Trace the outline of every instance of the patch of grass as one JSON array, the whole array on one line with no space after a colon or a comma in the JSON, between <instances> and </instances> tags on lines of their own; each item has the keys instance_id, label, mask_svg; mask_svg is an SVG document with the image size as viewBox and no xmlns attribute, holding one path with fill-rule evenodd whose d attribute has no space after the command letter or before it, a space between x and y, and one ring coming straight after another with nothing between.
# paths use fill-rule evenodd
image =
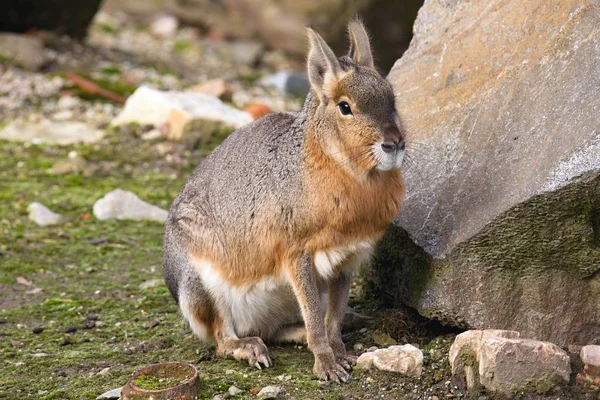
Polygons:
<instances>
[{"instance_id":1,"label":"patch of grass","mask_svg":"<svg viewBox=\"0 0 600 400\"><path fill-rule=\"evenodd\" d=\"M182 40L178 40L174 42L172 47L173 51L179 52L183 52L188 50L193 46L190 42Z\"/></svg>"}]
</instances>

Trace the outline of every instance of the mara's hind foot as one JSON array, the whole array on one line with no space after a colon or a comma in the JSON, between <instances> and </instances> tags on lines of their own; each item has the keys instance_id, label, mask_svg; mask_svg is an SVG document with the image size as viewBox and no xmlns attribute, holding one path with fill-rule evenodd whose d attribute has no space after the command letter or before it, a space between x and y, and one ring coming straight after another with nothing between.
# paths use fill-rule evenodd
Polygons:
<instances>
[{"instance_id":1,"label":"mara's hind foot","mask_svg":"<svg viewBox=\"0 0 600 400\"><path fill-rule=\"evenodd\" d=\"M247 338L235 339L227 339L218 343L217 350L217 354L224 357L233 358L239 361L247 361L249 365L260 369L272 366L272 362L269 356L268 349L261 338L257 337L245 337Z\"/></svg>"}]
</instances>

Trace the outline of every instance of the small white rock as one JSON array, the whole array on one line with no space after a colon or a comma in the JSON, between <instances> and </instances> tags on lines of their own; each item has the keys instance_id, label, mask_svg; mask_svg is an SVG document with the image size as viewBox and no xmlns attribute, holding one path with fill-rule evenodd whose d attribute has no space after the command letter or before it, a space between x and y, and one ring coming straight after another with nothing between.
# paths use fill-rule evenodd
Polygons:
<instances>
[{"instance_id":1,"label":"small white rock","mask_svg":"<svg viewBox=\"0 0 600 400\"><path fill-rule=\"evenodd\" d=\"M93 212L96 218L103 220L115 219L120 220L152 220L161 222L165 221L168 215L167 211L143 201L132 192L117 189L108 193L102 198L96 201L93 207Z\"/></svg>"},{"instance_id":2,"label":"small white rock","mask_svg":"<svg viewBox=\"0 0 600 400\"><path fill-rule=\"evenodd\" d=\"M42 227L60 224L60 223L64 222L64 217L61 215L53 212L46 207L42 203L34 202L29 205L27 209L29 213L29 219L38 225Z\"/></svg>"},{"instance_id":3,"label":"small white rock","mask_svg":"<svg viewBox=\"0 0 600 400\"><path fill-rule=\"evenodd\" d=\"M596 345L588 345L581 348L580 355L582 360L584 364L589 365L596 367L600 367L600 346Z\"/></svg>"},{"instance_id":4,"label":"small white rock","mask_svg":"<svg viewBox=\"0 0 600 400\"><path fill-rule=\"evenodd\" d=\"M280 395L282 395L286 393L284 389L280 387L274 386L269 386L262 388L260 392L257 394L257 398L262 400L265 399L275 399Z\"/></svg>"},{"instance_id":5,"label":"small white rock","mask_svg":"<svg viewBox=\"0 0 600 400\"><path fill-rule=\"evenodd\" d=\"M174 16L168 15L162 15L156 19L150 24L149 29L152 34L158 37L168 38L172 37L176 34L178 27L178 20Z\"/></svg>"},{"instance_id":6,"label":"small white rock","mask_svg":"<svg viewBox=\"0 0 600 400\"><path fill-rule=\"evenodd\" d=\"M183 131L184 126L195 121L209 121L218 122L238 128L252 121L252 117L247 113L227 105L217 98L200 93L156 90L147 86L141 86L127 99L123 111L112 121L111 125L119 125L131 123L147 124L157 126L169 124L169 138L179 139Z\"/></svg>"},{"instance_id":7,"label":"small white rock","mask_svg":"<svg viewBox=\"0 0 600 400\"><path fill-rule=\"evenodd\" d=\"M96 400L107 399L120 399L121 397L122 387L120 388L116 388L102 394L96 398Z\"/></svg>"},{"instance_id":8,"label":"small white rock","mask_svg":"<svg viewBox=\"0 0 600 400\"><path fill-rule=\"evenodd\" d=\"M165 283L163 279L154 279L143 282L139 286L140 290L145 290L156 287L163 286Z\"/></svg>"},{"instance_id":9,"label":"small white rock","mask_svg":"<svg viewBox=\"0 0 600 400\"><path fill-rule=\"evenodd\" d=\"M373 352L364 353L357 359L357 368L368 369L374 367L382 371L394 372L409 376L420 377L422 372L423 360L423 354L421 350L410 344L400 346L396 345L383 349L379 349Z\"/></svg>"},{"instance_id":10,"label":"small white rock","mask_svg":"<svg viewBox=\"0 0 600 400\"><path fill-rule=\"evenodd\" d=\"M230 386L232 387L229 387L228 392L231 396L235 396L243 392L242 391L242 390L234 386Z\"/></svg>"}]
</instances>

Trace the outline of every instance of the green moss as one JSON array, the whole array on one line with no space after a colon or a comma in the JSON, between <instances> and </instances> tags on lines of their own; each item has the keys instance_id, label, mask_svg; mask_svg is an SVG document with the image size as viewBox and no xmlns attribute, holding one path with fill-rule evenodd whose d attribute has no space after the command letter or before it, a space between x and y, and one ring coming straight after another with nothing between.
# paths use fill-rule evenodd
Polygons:
<instances>
[{"instance_id":1,"label":"green moss","mask_svg":"<svg viewBox=\"0 0 600 400\"><path fill-rule=\"evenodd\" d=\"M173 43L173 50L177 52L183 52L189 50L192 46L192 44L190 42L181 40L178 40Z\"/></svg>"},{"instance_id":2,"label":"green moss","mask_svg":"<svg viewBox=\"0 0 600 400\"><path fill-rule=\"evenodd\" d=\"M374 289L379 293L383 293L386 297L388 305L397 306L403 303L407 303L414 307L418 307L421 295L434 278L434 272L431 258L409 238L408 234L402 229L391 225L377 247L376 254L372 266L372 272L371 277L374 283ZM404 243L400 247L398 243Z\"/></svg>"}]
</instances>

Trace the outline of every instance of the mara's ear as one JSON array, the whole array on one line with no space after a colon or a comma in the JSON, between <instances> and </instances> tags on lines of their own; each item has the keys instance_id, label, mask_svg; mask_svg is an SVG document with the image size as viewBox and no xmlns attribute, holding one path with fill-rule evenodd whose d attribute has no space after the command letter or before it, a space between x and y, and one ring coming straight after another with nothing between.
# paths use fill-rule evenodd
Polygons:
<instances>
[{"instance_id":1,"label":"mara's ear","mask_svg":"<svg viewBox=\"0 0 600 400\"><path fill-rule=\"evenodd\" d=\"M307 68L310 84L317 94L321 97L324 85L327 80L338 77L340 73L341 69L339 62L331 49L319 34L310 27L307 26L307 32L310 43L310 49L308 55Z\"/></svg>"},{"instance_id":2,"label":"mara's ear","mask_svg":"<svg viewBox=\"0 0 600 400\"><path fill-rule=\"evenodd\" d=\"M371 68L373 68L374 64L368 34L362 22L356 17L351 19L347 27L350 43L349 56L353 59L356 64Z\"/></svg>"}]
</instances>

